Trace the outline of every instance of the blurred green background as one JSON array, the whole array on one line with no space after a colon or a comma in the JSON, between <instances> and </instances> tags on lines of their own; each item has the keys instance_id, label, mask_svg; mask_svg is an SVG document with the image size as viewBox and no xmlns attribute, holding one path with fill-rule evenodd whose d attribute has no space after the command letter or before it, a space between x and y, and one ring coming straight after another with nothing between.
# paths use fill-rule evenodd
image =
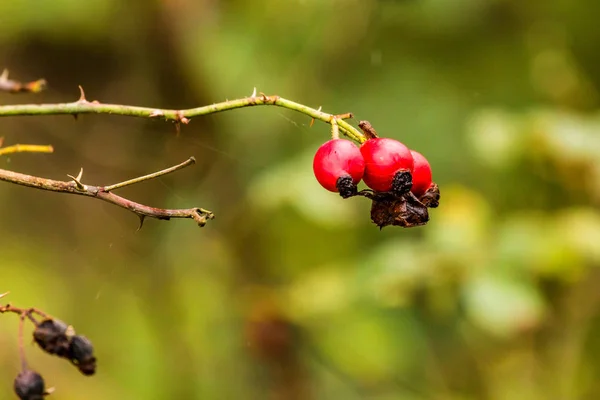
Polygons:
<instances>
[{"instance_id":1,"label":"blurred green background","mask_svg":"<svg viewBox=\"0 0 600 400\"><path fill-rule=\"evenodd\" d=\"M381 135L395 138L428 156L443 197L428 226L411 229L388 227L381 231L369 221L369 201L359 198L344 200L322 189L312 176L312 155L330 133L327 125L286 109L267 107L243 109L194 119L177 135L171 123L105 115L1 118L0 131L6 145L18 143L53 144L54 155L18 154L0 159L1 168L62 180L84 168L84 183L107 185L167 167L195 155L197 166L118 192L137 201L160 207L205 207L215 212L216 219L200 230L191 220L148 221L138 233L136 216L100 201L1 184L0 194L0 292L12 291L6 300L23 307L36 306L68 322L94 342L99 362L97 375L87 379L66 363L27 345L28 362L57 390L52 399L324 399L557 400L600 399L600 122L599 106L600 62L597 1L443 0L92 0L0 1L0 67L8 67L14 80L48 79L49 89L41 94L0 95L1 104L74 101L82 84L90 100L165 108L187 108L250 95L254 88L333 113L353 112L357 120L368 119ZM0 399L13 399L12 380L19 368L16 338L18 317L3 315L0 326Z\"/></svg>"}]
</instances>

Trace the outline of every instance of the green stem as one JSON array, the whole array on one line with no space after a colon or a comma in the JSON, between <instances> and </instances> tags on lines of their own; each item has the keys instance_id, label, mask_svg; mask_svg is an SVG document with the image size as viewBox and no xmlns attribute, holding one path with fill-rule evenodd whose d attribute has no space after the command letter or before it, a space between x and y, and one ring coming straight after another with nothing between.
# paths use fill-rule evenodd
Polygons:
<instances>
[{"instance_id":1,"label":"green stem","mask_svg":"<svg viewBox=\"0 0 600 400\"><path fill-rule=\"evenodd\" d=\"M195 163L196 161L194 157L190 157L190 158L182 163L172 167L153 173L143 176L135 178L115 184L103 187L107 193L116 189L135 184L162 176L176 171L182 169Z\"/></svg>"},{"instance_id":2,"label":"green stem","mask_svg":"<svg viewBox=\"0 0 600 400\"><path fill-rule=\"evenodd\" d=\"M13 116L44 115L71 115L76 116L80 114L105 114L149 118L160 118L164 120L187 124L191 118L245 107L267 105L278 106L299 112L321 121L331 124L336 118L341 132L351 139L361 143L366 140L365 135L342 119L352 117L352 114L336 115L331 114L276 96L254 96L222 102L200 107L182 110L165 109L101 103L94 101L87 101L82 89L80 100L69 103L9 105L0 106L0 117Z\"/></svg>"}]
</instances>

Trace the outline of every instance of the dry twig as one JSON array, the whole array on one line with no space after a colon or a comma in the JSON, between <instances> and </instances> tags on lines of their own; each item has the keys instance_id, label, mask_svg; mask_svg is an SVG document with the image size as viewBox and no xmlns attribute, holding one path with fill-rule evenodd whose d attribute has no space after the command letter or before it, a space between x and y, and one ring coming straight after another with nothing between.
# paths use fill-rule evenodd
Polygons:
<instances>
[{"instance_id":1,"label":"dry twig","mask_svg":"<svg viewBox=\"0 0 600 400\"><path fill-rule=\"evenodd\" d=\"M195 163L195 158L191 158L176 166L151 174L108 186L96 186L81 183L83 171L82 169L77 177L69 176L72 181L58 181L0 169L0 180L28 187L50 191L97 198L133 212L140 218L140 229L142 226L145 218L149 217L168 221L172 218L190 218L197 222L200 227L204 226L208 220L214 218L213 212L197 207L185 209L167 209L157 208L137 203L112 193L116 189L155 178L186 167Z\"/></svg>"}]
</instances>

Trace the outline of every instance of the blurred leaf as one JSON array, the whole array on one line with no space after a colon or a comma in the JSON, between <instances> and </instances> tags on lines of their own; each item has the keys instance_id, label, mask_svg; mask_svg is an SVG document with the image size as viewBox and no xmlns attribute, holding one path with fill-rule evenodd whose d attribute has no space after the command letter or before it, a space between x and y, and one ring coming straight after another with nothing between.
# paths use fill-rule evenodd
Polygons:
<instances>
[{"instance_id":1,"label":"blurred leaf","mask_svg":"<svg viewBox=\"0 0 600 400\"><path fill-rule=\"evenodd\" d=\"M311 149L298 156L278 166L271 167L251 182L249 190L249 198L256 206L266 211L286 205L292 205L308 219L320 224L339 228L356 226L356 219L360 217L358 206L361 198L342 199L337 193L328 192L320 186L314 177L312 169L312 159L316 150Z\"/></svg>"},{"instance_id":2,"label":"blurred leaf","mask_svg":"<svg viewBox=\"0 0 600 400\"><path fill-rule=\"evenodd\" d=\"M473 115L468 123L468 136L477 156L485 163L497 168L506 166L519 157L523 140L523 133L520 132L519 119L515 116L501 110L493 109L489 109L479 111Z\"/></svg>"},{"instance_id":3,"label":"blurred leaf","mask_svg":"<svg viewBox=\"0 0 600 400\"><path fill-rule=\"evenodd\" d=\"M73 40L89 39L91 35L101 33L106 25L111 13L115 8L116 3L111 0L93 0L82 2L75 0L54 0L50 2L40 2L33 0L22 0L17 2L7 1L0 2L0 37L23 34L27 31L34 32L43 32L69 38ZM72 35L76 30L79 35Z\"/></svg>"},{"instance_id":4,"label":"blurred leaf","mask_svg":"<svg viewBox=\"0 0 600 400\"><path fill-rule=\"evenodd\" d=\"M586 116L555 110L541 110L533 114L533 121L537 124L538 132L543 133L549 147L548 151L556 157L576 160L587 159L597 160L600 155L600 116L596 115L590 116Z\"/></svg>"},{"instance_id":5,"label":"blurred leaf","mask_svg":"<svg viewBox=\"0 0 600 400\"><path fill-rule=\"evenodd\" d=\"M524 272L531 271L542 276L558 278L567 281L571 281L581 276L582 269L581 258L576 250L570 247L564 239L563 234L553 229L552 220L543 214L532 212L512 215L501 225L498 234L498 258L502 264L516 272L520 271Z\"/></svg>"},{"instance_id":6,"label":"blurred leaf","mask_svg":"<svg viewBox=\"0 0 600 400\"><path fill-rule=\"evenodd\" d=\"M508 339L518 334L536 327L540 324L545 315L545 303L536 287L527 283L496 276L491 273L484 273L467 281L463 290L465 305L467 314L473 323L493 335L503 338Z\"/></svg>"},{"instance_id":7,"label":"blurred leaf","mask_svg":"<svg viewBox=\"0 0 600 400\"><path fill-rule=\"evenodd\" d=\"M415 356L418 351L417 341L415 337L416 333L409 319L395 321L378 317L377 313L355 310L339 314L332 322L327 330L320 332L319 341L324 353L341 371L356 381L365 384L381 382L409 371L413 365L419 361Z\"/></svg>"},{"instance_id":8,"label":"blurred leaf","mask_svg":"<svg viewBox=\"0 0 600 400\"><path fill-rule=\"evenodd\" d=\"M339 313L349 306L352 299L352 294L349 290L348 270L335 265L323 265L318 268L299 275L289 289L288 295L291 311L297 318L301 318L305 321L312 318L326 317L331 314Z\"/></svg>"},{"instance_id":9,"label":"blurred leaf","mask_svg":"<svg viewBox=\"0 0 600 400\"><path fill-rule=\"evenodd\" d=\"M152 325L146 318L143 305L140 304L140 298L133 292L120 294L118 311L110 319L111 335L119 339L112 342L111 352L112 358L109 364L104 364L110 366L108 370L112 376L117 386L121 387L124 392L136 397L152 398L159 390L160 384L154 377L164 372L164 362L159 351L161 347L157 342L157 333L152 329Z\"/></svg>"},{"instance_id":10,"label":"blurred leaf","mask_svg":"<svg viewBox=\"0 0 600 400\"><path fill-rule=\"evenodd\" d=\"M579 255L584 257L596 265L600 265L600 215L597 210L588 208L573 208L565 210L558 214L552 223L552 233L556 237L556 241L562 241L564 245L568 246Z\"/></svg>"},{"instance_id":11,"label":"blurred leaf","mask_svg":"<svg viewBox=\"0 0 600 400\"><path fill-rule=\"evenodd\" d=\"M410 305L414 290L419 284L430 272L430 262L425 251L413 241L389 241L374 248L362 263L363 267L362 274L365 278L362 282L363 286L362 290L367 292L383 305L404 307Z\"/></svg>"},{"instance_id":12,"label":"blurred leaf","mask_svg":"<svg viewBox=\"0 0 600 400\"><path fill-rule=\"evenodd\" d=\"M458 260L463 260L469 264L472 259L473 255L481 252L485 253L490 239L488 232L491 227L491 211L486 200L474 191L458 185L446 185L441 188L441 198L439 208L431 211L431 220L424 232L432 247L441 253L449 257L454 257Z\"/></svg>"}]
</instances>

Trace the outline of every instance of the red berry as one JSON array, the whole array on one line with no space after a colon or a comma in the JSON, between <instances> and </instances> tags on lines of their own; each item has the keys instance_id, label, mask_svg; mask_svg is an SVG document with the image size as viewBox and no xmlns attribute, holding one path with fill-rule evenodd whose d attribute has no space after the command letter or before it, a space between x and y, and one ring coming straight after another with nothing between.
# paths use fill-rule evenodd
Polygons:
<instances>
[{"instance_id":1,"label":"red berry","mask_svg":"<svg viewBox=\"0 0 600 400\"><path fill-rule=\"evenodd\" d=\"M379 192L387 192L392 190L394 179L399 172L412 172L414 162L412 156L408 147L396 140L388 138L374 138L368 140L362 145L360 149L365 161L365 171L363 179L366 185L372 189ZM404 177L408 179L410 175L405 173ZM410 186L404 190L408 192ZM404 186L408 183L403 182Z\"/></svg>"},{"instance_id":2,"label":"red berry","mask_svg":"<svg viewBox=\"0 0 600 400\"><path fill-rule=\"evenodd\" d=\"M354 143L348 140L342 139L333 139L320 146L314 157L313 164L313 168L314 174L318 182L326 189L332 192L339 192L344 197L348 197L356 192L356 186L363 177L365 167L365 163L360 151Z\"/></svg>"},{"instance_id":3,"label":"red berry","mask_svg":"<svg viewBox=\"0 0 600 400\"><path fill-rule=\"evenodd\" d=\"M432 171L429 163L423 155L418 152L411 150L412 155L414 160L414 167L412 175L413 179L413 184L411 190L414 195L418 197L422 196L432 184Z\"/></svg>"}]
</instances>

